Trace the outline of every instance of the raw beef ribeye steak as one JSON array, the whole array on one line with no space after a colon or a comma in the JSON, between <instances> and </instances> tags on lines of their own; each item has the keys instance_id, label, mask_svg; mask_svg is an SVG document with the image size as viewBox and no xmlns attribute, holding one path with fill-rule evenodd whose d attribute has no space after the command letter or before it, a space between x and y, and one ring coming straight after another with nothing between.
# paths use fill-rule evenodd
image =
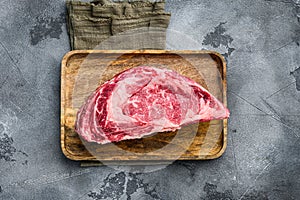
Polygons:
<instances>
[{"instance_id":1,"label":"raw beef ribeye steak","mask_svg":"<svg viewBox=\"0 0 300 200\"><path fill-rule=\"evenodd\" d=\"M230 117L228 109L205 89L197 83L190 79L181 75L174 71L167 69L161 69L150 67L142 66L127 70L115 76L109 81L100 86L96 90L87 100L78 113L75 128L76 132L84 139L89 142L96 142L102 144L124 140L140 138L156 132L173 131L180 129L183 125L216 119L222 119Z\"/></svg>"}]
</instances>

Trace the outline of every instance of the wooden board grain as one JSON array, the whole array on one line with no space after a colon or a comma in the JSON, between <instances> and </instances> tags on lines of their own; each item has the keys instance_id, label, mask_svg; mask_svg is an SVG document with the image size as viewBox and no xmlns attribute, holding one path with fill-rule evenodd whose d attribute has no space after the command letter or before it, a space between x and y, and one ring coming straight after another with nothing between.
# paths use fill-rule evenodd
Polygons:
<instances>
[{"instance_id":1,"label":"wooden board grain","mask_svg":"<svg viewBox=\"0 0 300 200\"><path fill-rule=\"evenodd\" d=\"M83 141L74 130L74 126L76 118L76 113L87 97L100 85L125 69L143 65L162 68L168 68L174 70L183 75L191 78L207 89L215 96L226 105L226 65L222 56L216 52L208 51L177 51L155 50L141 50L137 51L129 50L76 50L66 54L62 61L61 72L61 145L63 153L70 159L75 160L93 160L108 161L153 160L157 161L168 160L195 160L212 159L217 158L222 155L226 147L227 133L227 120L215 120L208 122L194 124L182 127L179 131L159 133L140 139L122 141L117 143L102 145Z\"/></svg>"}]
</instances>

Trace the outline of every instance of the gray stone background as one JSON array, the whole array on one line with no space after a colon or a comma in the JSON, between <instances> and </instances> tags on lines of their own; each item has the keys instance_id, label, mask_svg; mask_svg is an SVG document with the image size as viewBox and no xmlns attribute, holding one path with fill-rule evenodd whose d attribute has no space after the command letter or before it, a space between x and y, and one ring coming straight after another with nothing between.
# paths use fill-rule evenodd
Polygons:
<instances>
[{"instance_id":1,"label":"gray stone background","mask_svg":"<svg viewBox=\"0 0 300 200\"><path fill-rule=\"evenodd\" d=\"M81 168L78 163L65 158L60 149L59 109L60 105L60 63L64 54L69 51L68 37L66 32L64 0L21 0L17 1L1 0L0 5L0 169L0 199L167 199L300 199L300 147L299 142L300 128L300 24L296 14L300 15L299 1L285 0L225 0L221 1L179 0L167 0L166 9L172 13L170 28L190 36L200 44L199 49L210 49L222 52L228 62L228 99L231 116L229 123L228 146L224 155L217 160L198 162L176 162L163 169L149 173L131 173L119 171L106 167Z\"/></svg>"}]
</instances>

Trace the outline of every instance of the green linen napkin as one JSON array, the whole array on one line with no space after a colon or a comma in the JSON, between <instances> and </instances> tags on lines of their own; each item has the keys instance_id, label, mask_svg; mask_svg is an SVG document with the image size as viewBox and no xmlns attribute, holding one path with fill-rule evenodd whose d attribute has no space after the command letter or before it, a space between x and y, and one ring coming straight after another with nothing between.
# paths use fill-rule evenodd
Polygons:
<instances>
[{"instance_id":1,"label":"green linen napkin","mask_svg":"<svg viewBox=\"0 0 300 200\"><path fill-rule=\"evenodd\" d=\"M110 47L106 46L105 49L128 49L132 48L137 49L144 49L148 48L155 49L165 49L166 32L170 19L171 14L164 11L165 2L163 1L158 2L140 1L136 1L130 2L126 1L122 2L114 2L107 0L99 0L88 3L87 2L67 1L67 22L69 35L70 39L71 49L93 49L101 43L109 38L110 42ZM121 34L133 35L138 34L139 38L131 38L134 40L134 44L123 40L121 47L119 42L118 37ZM111 42L116 38L117 42ZM112 38L111 36L117 36Z\"/></svg>"}]
</instances>

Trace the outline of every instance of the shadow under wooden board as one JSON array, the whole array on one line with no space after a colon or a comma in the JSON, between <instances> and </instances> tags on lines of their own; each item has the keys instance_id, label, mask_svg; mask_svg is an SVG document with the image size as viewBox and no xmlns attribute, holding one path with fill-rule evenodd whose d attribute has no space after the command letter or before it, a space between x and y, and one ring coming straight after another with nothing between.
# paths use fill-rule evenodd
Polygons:
<instances>
[{"instance_id":1,"label":"shadow under wooden board","mask_svg":"<svg viewBox=\"0 0 300 200\"><path fill-rule=\"evenodd\" d=\"M176 71L180 74L191 78L200 84L227 106L226 95L226 64L224 58L218 53L211 51L179 51L157 50L77 50L69 52L65 55L62 61L61 72L61 144L62 150L66 157L73 160L90 161L157 161L180 160L201 160L218 158L224 153L227 141L227 120L215 120L208 122L203 122L185 126L179 130L174 132L169 132L157 133L141 139L127 140L115 143L102 145L94 143L89 143L82 140L74 130L77 112L84 103L87 97L100 85L109 80L115 75L129 68L140 66L148 66L162 68L168 68Z\"/></svg>"}]
</instances>

